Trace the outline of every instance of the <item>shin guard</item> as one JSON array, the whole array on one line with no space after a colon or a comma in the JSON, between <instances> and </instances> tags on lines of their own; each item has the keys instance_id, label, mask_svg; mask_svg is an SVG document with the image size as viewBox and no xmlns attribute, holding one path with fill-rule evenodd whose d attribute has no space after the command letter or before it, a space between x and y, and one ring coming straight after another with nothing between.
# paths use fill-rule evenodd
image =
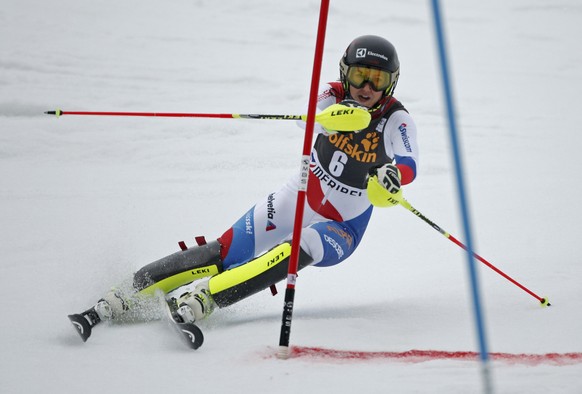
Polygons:
<instances>
[{"instance_id":1,"label":"shin guard","mask_svg":"<svg viewBox=\"0 0 582 394\"><path fill-rule=\"evenodd\" d=\"M210 278L209 283L209 289L215 303L220 307L226 307L252 295L286 278L288 270L288 264L291 252L291 245L288 243L283 243L273 248L264 254L252 260L245 264L223 272L219 275ZM301 269L311 264L313 260L302 248L300 251L298 269Z\"/></svg>"}]
</instances>

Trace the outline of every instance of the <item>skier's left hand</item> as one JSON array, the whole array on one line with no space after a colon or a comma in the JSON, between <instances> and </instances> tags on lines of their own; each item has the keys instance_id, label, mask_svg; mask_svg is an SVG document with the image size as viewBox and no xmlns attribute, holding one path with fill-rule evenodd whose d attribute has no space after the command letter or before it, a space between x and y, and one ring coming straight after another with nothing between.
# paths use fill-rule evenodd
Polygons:
<instances>
[{"instance_id":1,"label":"skier's left hand","mask_svg":"<svg viewBox=\"0 0 582 394\"><path fill-rule=\"evenodd\" d=\"M368 178L367 185L367 190L368 198L373 205L379 207L388 207L398 205L402 199L401 178L400 172L396 166L390 163L387 163L372 170Z\"/></svg>"}]
</instances>

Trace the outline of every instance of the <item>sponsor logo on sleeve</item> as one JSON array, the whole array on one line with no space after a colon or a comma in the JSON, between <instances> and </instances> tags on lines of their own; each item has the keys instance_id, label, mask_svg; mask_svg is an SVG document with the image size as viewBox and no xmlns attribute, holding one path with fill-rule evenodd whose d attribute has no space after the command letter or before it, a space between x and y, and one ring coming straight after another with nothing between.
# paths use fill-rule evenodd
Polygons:
<instances>
[{"instance_id":1,"label":"sponsor logo on sleeve","mask_svg":"<svg viewBox=\"0 0 582 394\"><path fill-rule=\"evenodd\" d=\"M402 139L404 145L407 152L412 152L412 150L407 132L407 125L406 123L402 123L398 128L400 132Z\"/></svg>"}]
</instances>

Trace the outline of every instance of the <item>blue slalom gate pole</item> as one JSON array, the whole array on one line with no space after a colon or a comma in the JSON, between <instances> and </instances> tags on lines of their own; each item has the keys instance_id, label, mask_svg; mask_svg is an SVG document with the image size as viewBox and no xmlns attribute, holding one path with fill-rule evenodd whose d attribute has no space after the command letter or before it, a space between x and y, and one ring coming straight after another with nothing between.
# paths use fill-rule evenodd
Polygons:
<instances>
[{"instance_id":1,"label":"blue slalom gate pole","mask_svg":"<svg viewBox=\"0 0 582 394\"><path fill-rule=\"evenodd\" d=\"M457 186L464 231L464 235L467 247L467 256L472 293L473 307L478 337L482 375L483 375L484 391L487 393L492 393L492 388L491 377L489 367L489 359L483 314L481 306L477 276L476 265L473 252L473 246L467 198L465 188L460 150L457 133L456 119L449 74L444 33L440 9L439 0L432 0L432 5L434 24L437 41L440 64L450 135L453 156L456 175Z\"/></svg>"}]
</instances>

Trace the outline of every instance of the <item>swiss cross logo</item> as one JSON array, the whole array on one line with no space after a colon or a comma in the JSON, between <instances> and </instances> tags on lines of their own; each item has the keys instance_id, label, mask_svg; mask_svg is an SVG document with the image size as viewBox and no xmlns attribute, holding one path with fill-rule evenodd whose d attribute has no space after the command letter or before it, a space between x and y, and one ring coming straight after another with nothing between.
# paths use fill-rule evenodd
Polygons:
<instances>
[{"instance_id":1,"label":"swiss cross logo","mask_svg":"<svg viewBox=\"0 0 582 394\"><path fill-rule=\"evenodd\" d=\"M358 48L356 51L356 58L362 58L366 57L367 49L365 48Z\"/></svg>"}]
</instances>

